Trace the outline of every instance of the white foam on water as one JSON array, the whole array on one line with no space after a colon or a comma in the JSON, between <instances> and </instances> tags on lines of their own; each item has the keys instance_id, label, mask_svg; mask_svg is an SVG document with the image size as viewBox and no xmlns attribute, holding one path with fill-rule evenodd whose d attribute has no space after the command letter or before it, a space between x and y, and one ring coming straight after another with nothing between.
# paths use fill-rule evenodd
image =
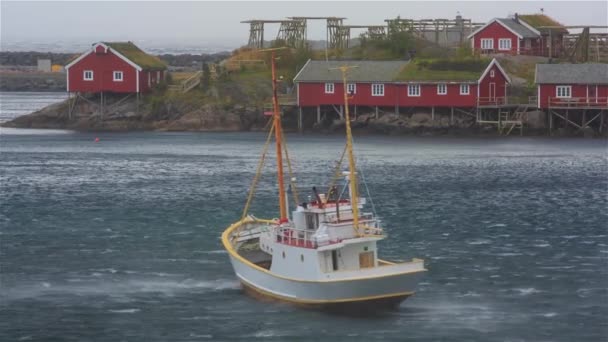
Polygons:
<instances>
[{"instance_id":1,"label":"white foam on water","mask_svg":"<svg viewBox=\"0 0 608 342\"><path fill-rule=\"evenodd\" d=\"M550 313L544 313L540 315L540 316L544 317L549 318L557 316L557 313L553 312L548 312Z\"/></svg>"},{"instance_id":2,"label":"white foam on water","mask_svg":"<svg viewBox=\"0 0 608 342\"><path fill-rule=\"evenodd\" d=\"M109 312L116 313L128 313L130 314L140 312L141 310L137 308L132 308L130 309L125 309L113 310L109 310Z\"/></svg>"},{"instance_id":3,"label":"white foam on water","mask_svg":"<svg viewBox=\"0 0 608 342\"><path fill-rule=\"evenodd\" d=\"M541 291L534 288L515 288L517 289L513 289L518 292L520 295L525 296L532 294L541 292Z\"/></svg>"},{"instance_id":4,"label":"white foam on water","mask_svg":"<svg viewBox=\"0 0 608 342\"><path fill-rule=\"evenodd\" d=\"M49 282L44 282L34 285L18 285L13 288L3 289L3 296L6 301L34 298L45 297L45 299L52 299L58 296L108 296L119 299L131 295L139 293L158 293L168 296L191 292L220 292L226 290L235 290L240 288L239 282L235 280L228 280L224 279L214 280L202 280L188 279L180 281L163 278L164 279L130 279L122 281L93 281L89 280L80 282L72 282L65 284L51 286Z\"/></svg>"},{"instance_id":5,"label":"white foam on water","mask_svg":"<svg viewBox=\"0 0 608 342\"><path fill-rule=\"evenodd\" d=\"M486 227L489 228L502 227L506 227L507 225L503 223L495 223L497 224L492 224Z\"/></svg>"},{"instance_id":6,"label":"white foam on water","mask_svg":"<svg viewBox=\"0 0 608 342\"><path fill-rule=\"evenodd\" d=\"M540 248L550 247L551 245L548 243L543 243L539 244L535 244L532 246Z\"/></svg>"},{"instance_id":7,"label":"white foam on water","mask_svg":"<svg viewBox=\"0 0 608 342\"><path fill-rule=\"evenodd\" d=\"M492 243L492 241L488 239L477 239L473 240L467 241L467 244L472 245L483 245Z\"/></svg>"}]
</instances>

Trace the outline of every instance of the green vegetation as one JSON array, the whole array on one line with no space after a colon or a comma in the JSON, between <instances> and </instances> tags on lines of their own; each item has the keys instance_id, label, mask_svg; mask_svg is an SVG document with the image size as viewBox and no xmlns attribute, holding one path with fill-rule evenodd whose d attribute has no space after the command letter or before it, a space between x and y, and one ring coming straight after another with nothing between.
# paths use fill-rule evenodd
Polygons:
<instances>
[{"instance_id":1,"label":"green vegetation","mask_svg":"<svg viewBox=\"0 0 608 342\"><path fill-rule=\"evenodd\" d=\"M545 15L541 14L531 14L527 15L518 15L519 19L520 18L530 25L536 28L538 28L544 26L563 26L562 24Z\"/></svg>"},{"instance_id":2,"label":"green vegetation","mask_svg":"<svg viewBox=\"0 0 608 342\"><path fill-rule=\"evenodd\" d=\"M166 69L165 63L161 61L158 57L147 54L141 50L131 42L103 42L107 45L138 65L145 69L152 70L162 70Z\"/></svg>"},{"instance_id":3,"label":"green vegetation","mask_svg":"<svg viewBox=\"0 0 608 342\"><path fill-rule=\"evenodd\" d=\"M482 73L490 62L490 59L466 58L459 59L416 59L406 65L396 78L399 81L421 81L425 80L434 81L473 81L478 80Z\"/></svg>"}]
</instances>

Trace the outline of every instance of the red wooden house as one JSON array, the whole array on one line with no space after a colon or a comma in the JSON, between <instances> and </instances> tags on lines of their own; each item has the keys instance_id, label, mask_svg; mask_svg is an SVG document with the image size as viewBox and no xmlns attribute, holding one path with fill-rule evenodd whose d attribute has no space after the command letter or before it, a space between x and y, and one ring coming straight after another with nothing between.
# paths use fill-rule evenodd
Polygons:
<instances>
[{"instance_id":1,"label":"red wooden house","mask_svg":"<svg viewBox=\"0 0 608 342\"><path fill-rule=\"evenodd\" d=\"M563 36L568 33L565 27L548 16L540 14L522 15L516 15L512 18L495 18L469 35L468 38L471 39L471 46L475 54L489 54L500 53L522 55L531 55L551 57L556 57L560 55L562 51L563 41Z\"/></svg>"},{"instance_id":2,"label":"red wooden house","mask_svg":"<svg viewBox=\"0 0 608 342\"><path fill-rule=\"evenodd\" d=\"M101 93L105 92L118 93L144 93L148 91L155 85L165 79L166 66L159 58L147 54L130 42L100 42L93 45L91 49L72 61L65 67L67 75L67 91L71 93Z\"/></svg>"},{"instance_id":3,"label":"red wooden house","mask_svg":"<svg viewBox=\"0 0 608 342\"><path fill-rule=\"evenodd\" d=\"M354 106L387 107L397 108L404 107L450 107L473 108L479 105L501 104L506 102L507 90L510 79L496 59L489 61L472 60L467 62L433 61L349 61L308 61L294 79L297 89L297 103L299 107L343 106L343 88L341 72L334 68L346 64L357 66L349 71L347 89L350 96L349 104Z\"/></svg>"},{"instance_id":4,"label":"red wooden house","mask_svg":"<svg viewBox=\"0 0 608 342\"><path fill-rule=\"evenodd\" d=\"M608 64L594 63L586 64L536 64L535 83L537 84L538 108L543 109L553 108L584 109L596 108L599 109L608 109Z\"/></svg>"}]
</instances>

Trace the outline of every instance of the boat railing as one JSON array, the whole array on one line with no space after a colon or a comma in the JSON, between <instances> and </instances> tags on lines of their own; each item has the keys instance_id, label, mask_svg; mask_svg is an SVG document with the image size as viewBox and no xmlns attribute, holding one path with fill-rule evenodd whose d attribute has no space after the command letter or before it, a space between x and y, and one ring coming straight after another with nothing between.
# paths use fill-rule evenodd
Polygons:
<instances>
[{"instance_id":1,"label":"boat railing","mask_svg":"<svg viewBox=\"0 0 608 342\"><path fill-rule=\"evenodd\" d=\"M277 230L276 238L277 242L293 246L309 248L316 248L317 244L313 236L315 233L315 231L292 228L282 228Z\"/></svg>"}]
</instances>

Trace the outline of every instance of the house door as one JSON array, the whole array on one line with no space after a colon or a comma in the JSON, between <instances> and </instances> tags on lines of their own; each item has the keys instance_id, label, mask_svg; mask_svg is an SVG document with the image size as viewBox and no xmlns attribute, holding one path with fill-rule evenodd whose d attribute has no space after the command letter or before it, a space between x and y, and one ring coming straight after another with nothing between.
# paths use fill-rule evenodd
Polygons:
<instances>
[{"instance_id":1,"label":"house door","mask_svg":"<svg viewBox=\"0 0 608 342\"><path fill-rule=\"evenodd\" d=\"M597 87L595 86L588 86L588 97L587 102L593 102L597 103Z\"/></svg>"},{"instance_id":2,"label":"house door","mask_svg":"<svg viewBox=\"0 0 608 342\"><path fill-rule=\"evenodd\" d=\"M492 83L489 83L489 101L491 102L495 102L496 98L496 85L493 81Z\"/></svg>"},{"instance_id":3,"label":"house door","mask_svg":"<svg viewBox=\"0 0 608 342\"><path fill-rule=\"evenodd\" d=\"M368 252L364 252L359 254L360 269L361 268L367 268L374 267L374 254L373 250Z\"/></svg>"}]
</instances>

